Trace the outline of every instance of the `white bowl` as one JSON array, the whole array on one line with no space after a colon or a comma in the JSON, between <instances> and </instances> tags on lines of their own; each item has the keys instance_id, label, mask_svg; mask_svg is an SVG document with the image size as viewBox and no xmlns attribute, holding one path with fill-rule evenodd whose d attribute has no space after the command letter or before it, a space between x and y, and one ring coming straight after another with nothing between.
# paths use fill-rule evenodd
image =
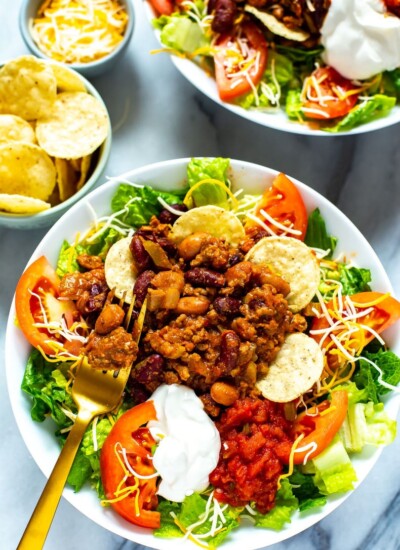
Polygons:
<instances>
[{"instance_id":1,"label":"white bowl","mask_svg":"<svg viewBox=\"0 0 400 550\"><path fill-rule=\"evenodd\" d=\"M9 315L6 337L6 373L9 393L14 414L21 433L30 453L43 473L48 477L60 451L59 446L54 435L54 426L50 420L42 424L33 422L30 416L31 400L19 389L29 353L31 348L15 324L15 307L13 302ZM376 291L393 292L387 276L377 256L366 240L348 218L316 191L293 179L299 188L309 212L318 206L326 221L329 231L339 238L338 252L347 252L361 266L372 269L373 287ZM29 263L43 254L55 265L62 239L73 240L77 232L85 230L94 218L88 202L99 215L108 213L111 199L118 185L118 177L92 192L68 211L49 231L32 255ZM133 526L114 513L112 509L101 507L95 491L86 486L78 493L67 487L63 496L83 514L111 532L127 539L153 548L169 550L194 550L195 546L189 541L156 538L147 530ZM289 538L320 521L346 500L351 492L341 497L329 498L326 507L294 517L291 524L279 532L242 526L234 532L222 548L226 550L252 550L271 545ZM136 183L153 185L158 188L168 190L185 186L187 159L178 159L143 167L122 175L121 179L128 178ZM235 186L256 192L261 192L270 185L277 172L268 168L236 160L231 162L231 178ZM353 460L360 483L365 478L380 455L380 451L370 448ZM400 338L394 329L389 329L384 336L393 351L400 353ZM387 400L386 409L391 418L397 417L398 401L394 395ZM356 521L356 509L353 517Z\"/></svg>"},{"instance_id":2,"label":"white bowl","mask_svg":"<svg viewBox=\"0 0 400 550\"><path fill-rule=\"evenodd\" d=\"M291 133L313 136L320 136L329 137L358 134L369 132L387 127L400 122L400 106L395 106L389 114L389 115L362 125L348 131L333 133L310 128L306 125L290 120L282 108L276 112L264 112L257 110L250 110L221 100L219 96L216 84L215 79L190 60L171 55L172 62L178 70L189 82L210 99L222 107L246 119L266 127ZM148 1L144 2L147 17L150 22L156 17L155 13ZM163 46L159 39L160 31L154 30L155 34L162 47Z\"/></svg>"}]
</instances>

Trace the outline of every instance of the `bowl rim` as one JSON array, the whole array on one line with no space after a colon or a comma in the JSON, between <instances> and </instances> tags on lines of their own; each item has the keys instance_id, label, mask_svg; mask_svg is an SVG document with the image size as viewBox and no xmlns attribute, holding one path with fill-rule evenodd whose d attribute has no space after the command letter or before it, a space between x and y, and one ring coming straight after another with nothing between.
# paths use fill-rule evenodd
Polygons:
<instances>
[{"instance_id":1,"label":"bowl rim","mask_svg":"<svg viewBox=\"0 0 400 550\"><path fill-rule=\"evenodd\" d=\"M60 62L61 64L78 72L81 74L92 69L95 73L95 69L110 61L116 57L126 48L132 36L135 25L135 9L132 0L117 0L123 3L128 15L128 25L121 41L114 50L105 56L98 60L86 63L77 63L69 64ZM38 47L33 38L29 29L28 10L33 0L23 0L20 8L18 21L21 35L26 45L36 56L46 60L57 61L47 55ZM45 0L38 0L38 4L43 2Z\"/></svg>"},{"instance_id":2,"label":"bowl rim","mask_svg":"<svg viewBox=\"0 0 400 550\"><path fill-rule=\"evenodd\" d=\"M28 265L43 253L43 247L47 247L53 243L60 227L65 226L59 239L68 238L80 228L75 228L70 231L66 222L73 219L74 215L83 213L88 201L97 199L96 207L101 209L100 214L109 208L109 203L105 204L105 200L110 198L112 189L118 185L118 180L128 177L136 180L141 177L146 178L137 182L153 181L155 177L150 173L155 173L161 169L169 168L179 170L189 162L191 158L181 158L146 165L110 178L108 182L91 192L84 201L79 201L49 230L36 248L28 261ZM137 543L147 545L153 548L175 550L177 542L175 539L156 539L153 534L130 524L120 518L111 510L103 510L101 517L92 510L92 501L85 500L85 494L73 492L72 488L65 488L63 495L83 515L111 532ZM5 345L7 386L13 412L23 440L41 471L47 478L51 469L51 464L45 464L46 459L37 447L27 443L31 435L24 426L23 422L29 414L19 408L25 397L12 379L16 377L14 345L22 338L14 325L15 307L13 299L8 318ZM306 191L309 209L317 206L333 215L334 225L338 227L338 231L344 238L350 228L357 242L361 242L364 255L368 260L378 280L377 289L394 292L384 267L370 244L350 219L337 207L320 193L307 185L289 176L300 189ZM325 507L312 514L307 514L298 521L297 516L287 528L279 532L279 539L270 530L260 530L256 545L240 541L235 540L232 547L227 541L226 550L246 547L251 550L284 541L314 525L326 517L355 492L349 491L343 495L330 499ZM257 175L251 178L264 179L274 177L279 171L254 163L230 159L235 179L246 173L247 169L253 169ZM360 459L366 466L361 472L361 477L354 490L364 481L381 455L383 447L375 449ZM389 400L390 416L396 414L398 407L398 396L393 394ZM398 333L391 332L394 342L391 348L398 351L400 340ZM55 440L53 428L47 435ZM97 499L94 489L88 488L89 492ZM40 426L47 443L45 427ZM190 546L182 543L182 550L186 549ZM343 245L345 250L348 245L345 241ZM164 183L159 187L167 189ZM174 181L179 184L178 176ZM87 223L79 217L80 222ZM194 548L191 542L190 548Z\"/></svg>"},{"instance_id":3,"label":"bowl rim","mask_svg":"<svg viewBox=\"0 0 400 550\"><path fill-rule=\"evenodd\" d=\"M342 137L348 137L360 134L374 132L394 125L400 123L400 105L395 105L388 116L382 117L356 127L350 131L329 132L311 128L305 124L301 124L288 118L281 107L276 113L265 112L261 110L252 109L248 109L220 100L216 85L209 89L208 83L211 79L215 84L215 79L204 72L201 68L197 66L189 59L179 57L171 54L170 57L173 64L180 74L197 90L220 107L236 115L260 126L283 132L290 134L301 135L309 137L323 137L327 138ZM150 0L144 0L144 10L148 21L156 39L162 48L164 46L160 40L160 31L151 24L152 19L158 17L151 5ZM197 76L193 76L194 71Z\"/></svg>"},{"instance_id":4,"label":"bowl rim","mask_svg":"<svg viewBox=\"0 0 400 550\"><path fill-rule=\"evenodd\" d=\"M0 219L19 221L24 221L43 220L47 217L54 216L71 206L85 196L92 187L100 178L108 162L110 156L112 144L112 129L110 116L106 104L98 91L94 86L87 78L70 67L62 66L70 70L82 80L88 93L97 99L101 104L105 110L107 116L108 126L108 134L104 141L99 147L99 158L95 168L90 177L80 189L70 197L64 201L41 212L25 215L12 213L0 212ZM57 63L56 61L46 58L40 58L45 62ZM12 60L0 61L0 67L7 63ZM22 56L17 56L15 59Z\"/></svg>"}]
</instances>

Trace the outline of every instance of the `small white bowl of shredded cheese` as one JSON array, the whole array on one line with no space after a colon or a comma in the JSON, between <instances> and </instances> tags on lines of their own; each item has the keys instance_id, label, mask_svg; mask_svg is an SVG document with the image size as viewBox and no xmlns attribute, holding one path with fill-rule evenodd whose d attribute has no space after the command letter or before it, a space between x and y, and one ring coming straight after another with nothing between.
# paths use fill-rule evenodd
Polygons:
<instances>
[{"instance_id":1,"label":"small white bowl of shredded cheese","mask_svg":"<svg viewBox=\"0 0 400 550\"><path fill-rule=\"evenodd\" d=\"M50 59L63 63L87 77L97 76L112 68L117 60L123 55L131 39L134 26L134 9L131 0L82 0L78 3L70 0L24 0L21 6L19 22L20 30L25 43L32 52L39 57Z\"/></svg>"}]
</instances>

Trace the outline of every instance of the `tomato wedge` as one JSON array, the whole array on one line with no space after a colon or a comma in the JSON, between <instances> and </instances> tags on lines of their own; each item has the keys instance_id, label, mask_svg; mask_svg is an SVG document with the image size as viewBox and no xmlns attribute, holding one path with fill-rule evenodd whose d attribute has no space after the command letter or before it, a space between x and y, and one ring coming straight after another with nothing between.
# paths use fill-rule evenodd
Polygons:
<instances>
[{"instance_id":1,"label":"tomato wedge","mask_svg":"<svg viewBox=\"0 0 400 550\"><path fill-rule=\"evenodd\" d=\"M60 281L55 271L43 255L28 267L22 275L17 284L15 296L16 313L19 326L30 344L36 348L40 347L44 352L50 355L54 355L54 348L49 344L49 340L61 342L64 341L44 328L37 328L35 324L44 322L44 311L49 322L57 322L64 316L69 327L73 321L79 319L79 314L73 302L69 300L57 300Z\"/></svg>"},{"instance_id":2,"label":"tomato wedge","mask_svg":"<svg viewBox=\"0 0 400 550\"><path fill-rule=\"evenodd\" d=\"M360 317L357 321L363 325L372 329L379 334L388 328L400 319L400 302L393 297L374 291L353 294L350 298L355 307L356 312L359 313L367 309L372 309L367 315ZM319 318L314 318L311 327L310 335L319 343L325 335L319 333L316 334L312 331L323 330L330 326L327 318L324 316ZM325 349L329 347L328 358L331 367L335 366L335 358L330 355L333 343L332 338L329 336L324 339L322 344ZM374 334L369 330L359 327L362 337L363 347L374 339ZM334 311L335 307L332 301L326 305L328 311ZM343 329L338 328L333 330L333 334L336 335ZM362 348L357 350L359 354Z\"/></svg>"},{"instance_id":3,"label":"tomato wedge","mask_svg":"<svg viewBox=\"0 0 400 550\"><path fill-rule=\"evenodd\" d=\"M253 22L247 21L237 27L233 34L225 35L221 35L217 40L215 45L216 51L214 55L216 81L220 98L224 101L231 101L242 95L252 91L252 86L258 85L264 73L267 63L267 43L261 30ZM240 44L244 44L246 48L242 48ZM243 55L244 50L247 53Z\"/></svg>"},{"instance_id":4,"label":"tomato wedge","mask_svg":"<svg viewBox=\"0 0 400 550\"><path fill-rule=\"evenodd\" d=\"M171 0L149 0L151 5L155 11L158 15L170 15L173 13L174 9L174 2Z\"/></svg>"},{"instance_id":5,"label":"tomato wedge","mask_svg":"<svg viewBox=\"0 0 400 550\"><path fill-rule=\"evenodd\" d=\"M338 390L331 393L331 401L326 400L317 406L310 409L300 414L295 421L294 430L296 437L301 434L305 436L300 442L294 454L294 464L301 464L307 459L311 459L318 455L327 448L342 425L346 417L348 405L348 394L346 390ZM289 464L289 455L285 457L285 462Z\"/></svg>"},{"instance_id":6,"label":"tomato wedge","mask_svg":"<svg viewBox=\"0 0 400 550\"><path fill-rule=\"evenodd\" d=\"M347 114L356 104L358 100L358 90L354 84L349 80L341 76L336 70L331 67L323 67L315 70L308 79L306 87L308 96L312 98L304 102L303 107L303 112L308 118L317 119L331 119L341 117Z\"/></svg>"},{"instance_id":7,"label":"tomato wedge","mask_svg":"<svg viewBox=\"0 0 400 550\"><path fill-rule=\"evenodd\" d=\"M123 452L125 454L129 467L142 476L152 476L155 472L151 459L151 449L156 444L148 429L142 427L150 421L156 419L156 412L152 401L148 401L134 407L123 414L117 421L105 441L100 454L100 465L101 477L106 497L115 511L126 520L134 524L154 529L160 527L160 514L152 509L157 504L156 493L156 477L144 478L136 478L124 463ZM119 496L123 497L118 500Z\"/></svg>"},{"instance_id":8,"label":"tomato wedge","mask_svg":"<svg viewBox=\"0 0 400 550\"><path fill-rule=\"evenodd\" d=\"M306 208L301 195L294 183L284 174L281 173L277 175L272 184L264 193L255 211L255 215L275 233L279 235L285 234L303 241L306 234L308 219ZM270 216L279 224L288 228L287 232L273 224L263 216L262 211L266 212ZM255 222L249 220L245 225L254 225Z\"/></svg>"}]
</instances>

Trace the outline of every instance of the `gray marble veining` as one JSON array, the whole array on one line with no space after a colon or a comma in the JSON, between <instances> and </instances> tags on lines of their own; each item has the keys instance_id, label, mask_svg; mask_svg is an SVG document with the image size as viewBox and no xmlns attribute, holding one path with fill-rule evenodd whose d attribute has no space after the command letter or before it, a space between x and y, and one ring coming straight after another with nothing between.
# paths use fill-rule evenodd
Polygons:
<instances>
[{"instance_id":1,"label":"gray marble veining","mask_svg":"<svg viewBox=\"0 0 400 550\"><path fill-rule=\"evenodd\" d=\"M148 52L157 45L137 0L138 17L134 34L127 56L108 74L93 80L109 108L114 128L113 148L107 172L111 176L148 163L168 159L192 156L220 155L260 163L285 172L313 187L339 206L364 234L377 252L393 283L396 293L400 296L400 129L396 126L367 135L331 138L318 138L290 135L258 126L220 108L198 92L178 73L166 55L150 56ZM272 546L271 550L400 550L400 438L384 450L377 464L367 479L342 506L317 525L285 542ZM0 484L0 547L9 550L15 548L45 483L44 478L26 449L13 418L6 389L5 375L3 367L0 371L0 400L2 428L0 448L1 479ZM145 548L113 535L82 516L70 504L62 500L46 544L46 550L82 550L88 548L99 550L141 550ZM18 232L0 229L0 284L1 360L3 365L5 323L17 279L34 249L44 235L44 231ZM18 31L17 20L20 0L0 0L0 58L4 60L26 52Z\"/></svg>"}]
</instances>

